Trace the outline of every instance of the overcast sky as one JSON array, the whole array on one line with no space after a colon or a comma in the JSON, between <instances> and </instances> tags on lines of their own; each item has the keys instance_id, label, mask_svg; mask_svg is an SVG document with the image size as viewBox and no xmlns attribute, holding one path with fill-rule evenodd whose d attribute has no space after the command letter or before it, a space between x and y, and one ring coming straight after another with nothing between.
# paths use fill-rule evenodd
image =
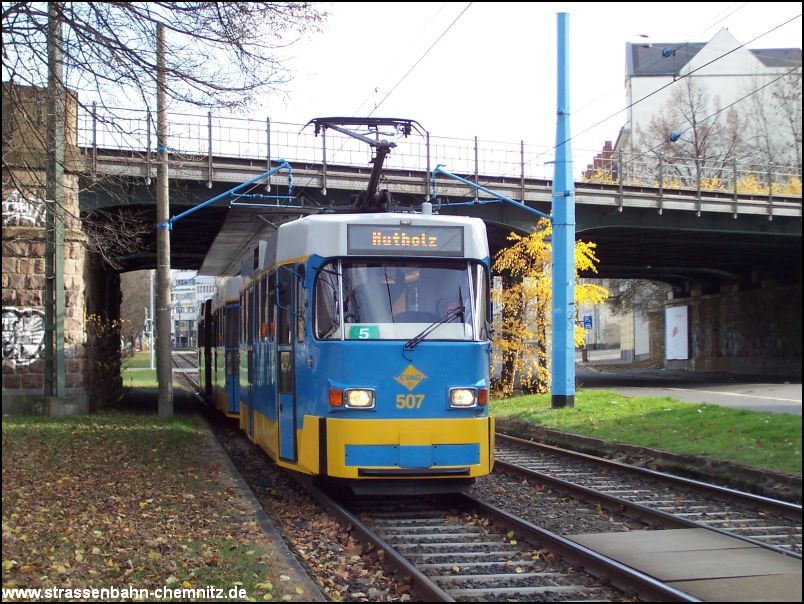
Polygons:
<instances>
[{"instance_id":1,"label":"overcast sky","mask_svg":"<svg viewBox=\"0 0 804 604\"><path fill-rule=\"evenodd\" d=\"M290 47L286 63L294 79L286 86L287 95L267 98L259 114L270 116L274 121L305 123L313 117L366 115L414 118L434 135L514 142L524 139L527 144L552 146L555 142L557 12L569 13L571 123L575 161L588 163L606 140L614 141L624 121L625 42L665 43L706 42L724 27L749 48L802 48L801 2L741 3L507 3L469 2L429 3L334 3L321 3L330 14L321 31Z\"/></svg>"}]
</instances>

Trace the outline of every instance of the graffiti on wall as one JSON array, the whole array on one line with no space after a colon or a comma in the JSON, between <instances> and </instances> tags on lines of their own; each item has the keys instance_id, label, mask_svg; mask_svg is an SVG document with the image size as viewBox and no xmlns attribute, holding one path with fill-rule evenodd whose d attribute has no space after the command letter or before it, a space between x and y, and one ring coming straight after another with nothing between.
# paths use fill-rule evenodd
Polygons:
<instances>
[{"instance_id":1,"label":"graffiti on wall","mask_svg":"<svg viewBox=\"0 0 804 604\"><path fill-rule=\"evenodd\" d=\"M2 307L2 357L4 361L13 360L19 365L26 365L42 357L44 348L44 310L35 308Z\"/></svg>"},{"instance_id":2,"label":"graffiti on wall","mask_svg":"<svg viewBox=\"0 0 804 604\"><path fill-rule=\"evenodd\" d=\"M43 200L35 196L27 197L23 197L18 190L14 190L2 199L2 222L3 226L27 226L40 227L45 225L45 204Z\"/></svg>"}]
</instances>

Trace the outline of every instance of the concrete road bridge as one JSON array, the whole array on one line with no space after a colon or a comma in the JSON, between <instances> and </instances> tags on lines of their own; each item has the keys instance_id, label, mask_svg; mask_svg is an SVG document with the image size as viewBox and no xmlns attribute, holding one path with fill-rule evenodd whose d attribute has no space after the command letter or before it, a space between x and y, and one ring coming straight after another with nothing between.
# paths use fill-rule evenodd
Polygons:
<instances>
[{"instance_id":1,"label":"concrete road bridge","mask_svg":"<svg viewBox=\"0 0 804 604\"><path fill-rule=\"evenodd\" d=\"M656 159L621 157L615 154L601 160L593 179L575 182L577 238L597 242L600 260L599 277L655 279L682 287L691 283L719 284L722 280L773 278L780 282L801 281L801 196L786 195L785 185L796 176L786 169L734 164L699 168L699 178L691 177L694 162L668 164ZM275 198L254 200L247 195L225 199L177 223L172 234L172 266L199 269L208 274L230 274L240 266L238 258L218 258L213 243L216 239L250 241L279 221L349 203L350 196L365 189L371 166L370 147L332 131L318 137L305 125L215 118L208 116L179 116L171 122L170 154L171 210L172 216L270 170L280 158L292 165L291 187L286 171L269 177L270 186L254 186L251 193ZM440 175L433 186L430 174L435 165L548 214L551 202L551 150L518 144L486 143L472 139L448 139L429 136L401 140L387 160L382 184L401 208L413 208L430 198L440 212L481 216L487 223L493 252L503 248L509 232L527 233L534 228L535 216ZM115 130L132 134L122 139L87 113L78 132L87 168L81 200L81 208L122 208L144 213L151 224L155 197L156 154L148 151L155 139L147 114L115 121ZM155 247L152 241L142 253L120 259L126 270L155 266ZM749 194L739 187L748 179L754 184Z\"/></svg>"}]
</instances>

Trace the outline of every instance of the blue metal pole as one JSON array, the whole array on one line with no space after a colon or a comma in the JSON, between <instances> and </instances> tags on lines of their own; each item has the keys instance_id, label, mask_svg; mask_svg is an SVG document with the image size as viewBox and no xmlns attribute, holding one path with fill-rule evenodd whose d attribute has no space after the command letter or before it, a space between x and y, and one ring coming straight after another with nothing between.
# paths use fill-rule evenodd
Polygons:
<instances>
[{"instance_id":1,"label":"blue metal pole","mask_svg":"<svg viewBox=\"0 0 804 604\"><path fill-rule=\"evenodd\" d=\"M574 340L575 306L574 301L575 265L574 249L575 237L575 201L570 138L569 99L569 14L558 13L557 129L552 200L553 231L552 242L552 391L551 407L558 408L574 406L575 389Z\"/></svg>"},{"instance_id":2,"label":"blue metal pole","mask_svg":"<svg viewBox=\"0 0 804 604\"><path fill-rule=\"evenodd\" d=\"M489 203L494 203L501 201L515 206L523 210L537 215L543 218L551 219L549 215L507 197L488 188L453 174L443 169L443 164L438 164L431 173L432 189L432 196L436 197L435 175L439 173L471 187L489 194L498 199L494 200L474 200L470 202L465 202L449 203L448 206L471 205L483 205Z\"/></svg>"},{"instance_id":3,"label":"blue metal pole","mask_svg":"<svg viewBox=\"0 0 804 604\"><path fill-rule=\"evenodd\" d=\"M233 196L239 191L251 185L261 181L282 169L287 169L289 174L289 192L292 192L292 167L285 159L278 159L279 165L241 184L191 208L171 218L166 222L158 223L156 228L166 228L172 231L172 225L179 220L228 196ZM292 197L291 195L286 197Z\"/></svg>"}]
</instances>

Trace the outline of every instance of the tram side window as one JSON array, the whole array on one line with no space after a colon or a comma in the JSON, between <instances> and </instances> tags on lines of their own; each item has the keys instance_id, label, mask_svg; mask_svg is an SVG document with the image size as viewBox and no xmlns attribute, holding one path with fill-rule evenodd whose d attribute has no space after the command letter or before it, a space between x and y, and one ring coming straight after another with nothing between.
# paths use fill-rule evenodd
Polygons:
<instances>
[{"instance_id":1,"label":"tram side window","mask_svg":"<svg viewBox=\"0 0 804 604\"><path fill-rule=\"evenodd\" d=\"M224 318L225 324L224 334L225 340L225 346L229 348L236 347L238 346L238 336L239 314L240 316L239 308L235 307L229 307L226 309Z\"/></svg>"},{"instance_id":2,"label":"tram side window","mask_svg":"<svg viewBox=\"0 0 804 604\"><path fill-rule=\"evenodd\" d=\"M279 291L278 296L277 321L277 332L276 336L277 344L289 344L291 341L291 324L290 313L292 308L294 293L291 285L292 281L291 279L292 273L288 270L279 270L277 273Z\"/></svg>"},{"instance_id":3,"label":"tram side window","mask_svg":"<svg viewBox=\"0 0 804 604\"><path fill-rule=\"evenodd\" d=\"M269 275L267 282L268 289L267 292L267 321L268 325L267 330L268 339L273 342L276 338L275 325L275 310L276 294L275 275Z\"/></svg>"},{"instance_id":4,"label":"tram side window","mask_svg":"<svg viewBox=\"0 0 804 604\"><path fill-rule=\"evenodd\" d=\"M266 341L268 334L267 302L267 279L264 275L260 282L259 309L259 341Z\"/></svg>"},{"instance_id":5,"label":"tram side window","mask_svg":"<svg viewBox=\"0 0 804 604\"><path fill-rule=\"evenodd\" d=\"M477 310L477 318L479 322L479 332L481 335L481 339L487 339L491 336L488 332L491 319L491 310L488 298L489 286L489 279L484 266L480 264L474 264L471 269L473 290L475 297L475 307Z\"/></svg>"},{"instance_id":6,"label":"tram side window","mask_svg":"<svg viewBox=\"0 0 804 604\"><path fill-rule=\"evenodd\" d=\"M296 336L298 342L303 342L305 337L304 333L305 329L305 318L307 310L307 293L304 285L305 269L303 265L297 265L296 315Z\"/></svg>"},{"instance_id":7,"label":"tram side window","mask_svg":"<svg viewBox=\"0 0 804 604\"><path fill-rule=\"evenodd\" d=\"M260 281L258 280L254 282L252 293L252 299L251 301L252 305L251 309L253 313L252 332L253 330L252 341L255 342L259 342L260 325L261 317L261 310L259 305L260 293Z\"/></svg>"},{"instance_id":8,"label":"tram side window","mask_svg":"<svg viewBox=\"0 0 804 604\"><path fill-rule=\"evenodd\" d=\"M239 328L240 342L245 342L245 323L247 311L246 300L246 295L244 291L240 296L240 304L241 312L240 317Z\"/></svg>"},{"instance_id":9,"label":"tram side window","mask_svg":"<svg viewBox=\"0 0 804 604\"><path fill-rule=\"evenodd\" d=\"M246 330L247 328L246 340L249 345L253 344L254 338L255 315L254 310L254 289L253 287L247 291L247 323Z\"/></svg>"},{"instance_id":10,"label":"tram side window","mask_svg":"<svg viewBox=\"0 0 804 604\"><path fill-rule=\"evenodd\" d=\"M315 336L319 339L336 339L340 337L340 317L338 301L338 279L337 264L328 264L321 269L316 280L314 308L315 312Z\"/></svg>"},{"instance_id":11,"label":"tram side window","mask_svg":"<svg viewBox=\"0 0 804 604\"><path fill-rule=\"evenodd\" d=\"M213 311L210 316L210 323L211 321L210 330L210 336L211 338L210 347L214 349L218 346L217 333L218 333L217 326L217 321L216 312L218 311Z\"/></svg>"}]
</instances>

